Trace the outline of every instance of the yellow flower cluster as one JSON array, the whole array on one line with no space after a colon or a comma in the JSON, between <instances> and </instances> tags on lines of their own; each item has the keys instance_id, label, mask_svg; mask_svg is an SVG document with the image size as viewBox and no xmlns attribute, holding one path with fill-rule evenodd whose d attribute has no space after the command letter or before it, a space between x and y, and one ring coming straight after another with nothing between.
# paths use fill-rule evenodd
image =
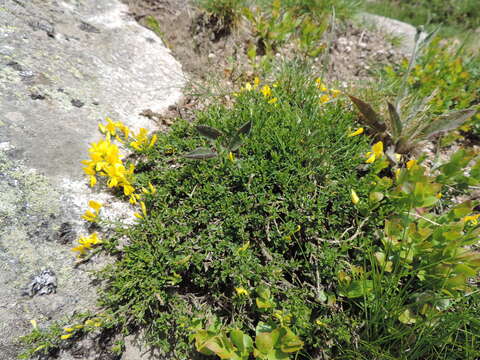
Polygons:
<instances>
[{"instance_id":1,"label":"yellow flower cluster","mask_svg":"<svg viewBox=\"0 0 480 360\"><path fill-rule=\"evenodd\" d=\"M84 215L82 215L82 218L87 221L92 222L97 222L99 217L100 209L103 205L95 201L91 200L89 201L89 205L93 210L93 212L89 210L85 211Z\"/></svg>"},{"instance_id":2,"label":"yellow flower cluster","mask_svg":"<svg viewBox=\"0 0 480 360\"><path fill-rule=\"evenodd\" d=\"M255 78L252 85L249 81L245 85L245 86L240 89L240 94L242 92L249 91L255 91L259 89L261 90L259 90L262 94L269 104L275 104L278 102L278 98L273 96L271 87L267 84L263 86L260 89L260 84L261 82L259 78L255 76ZM271 85L274 88L278 86L279 85L275 83ZM233 93L234 97L239 95L239 93Z\"/></svg>"},{"instance_id":3,"label":"yellow flower cluster","mask_svg":"<svg viewBox=\"0 0 480 360\"><path fill-rule=\"evenodd\" d=\"M472 215L466 216L462 219L465 223L470 222L473 224L471 225L477 225L478 223L478 219L480 218L480 214L475 214L477 215Z\"/></svg>"},{"instance_id":4,"label":"yellow flower cluster","mask_svg":"<svg viewBox=\"0 0 480 360\"><path fill-rule=\"evenodd\" d=\"M86 254L89 250L91 250L94 246L102 243L102 240L99 239L97 233L94 233L90 235L85 237L81 237L78 241L79 245L71 249L71 250L79 253L78 256L79 258Z\"/></svg>"},{"instance_id":5,"label":"yellow flower cluster","mask_svg":"<svg viewBox=\"0 0 480 360\"><path fill-rule=\"evenodd\" d=\"M151 183L148 184L148 188L143 187L137 191L132 184L133 176L135 168L132 164L127 168L124 164L117 145L112 143L112 137L123 143L130 141L129 145L139 151L152 147L158 138L154 134L150 139L146 130L142 128L139 130L138 134L134 134L127 126L120 122L114 122L110 118L106 118L106 124L99 123L99 130L105 135L105 139L91 144L91 148L89 149L90 159L82 161L84 166L84 171L90 178L90 187L96 186L97 180L97 176L107 178L106 182L109 188L118 187L123 189L124 195L129 197L130 204L136 204L145 194L153 194L157 191ZM79 245L71 250L79 253L78 257L82 257L94 246L103 242L98 237L97 232L86 237L81 237L78 241ZM95 222L99 221L100 210L103 205L91 199L88 204L91 209L85 211L82 217L85 221ZM144 201L140 201L141 213L135 213L134 216L141 219L145 218L147 214L146 206Z\"/></svg>"},{"instance_id":6,"label":"yellow flower cluster","mask_svg":"<svg viewBox=\"0 0 480 360\"><path fill-rule=\"evenodd\" d=\"M84 324L80 324L74 325L70 327L65 327L63 328L64 332L65 333L60 336L60 339L65 340L70 338L75 335L76 332L78 331L86 328L88 330L102 326L102 320L99 318L93 318L85 321Z\"/></svg>"},{"instance_id":7,"label":"yellow flower cluster","mask_svg":"<svg viewBox=\"0 0 480 360\"><path fill-rule=\"evenodd\" d=\"M319 96L320 103L324 104L333 100L338 97L341 93L341 91L336 89L328 89L324 83L323 83L321 78L317 78L315 81L317 87L320 91L321 93Z\"/></svg>"},{"instance_id":8,"label":"yellow flower cluster","mask_svg":"<svg viewBox=\"0 0 480 360\"><path fill-rule=\"evenodd\" d=\"M380 141L378 142L372 146L372 150L371 151L366 153L365 157L367 158L366 163L372 163L376 160L381 158L383 155L383 143L384 142Z\"/></svg>"},{"instance_id":9,"label":"yellow flower cluster","mask_svg":"<svg viewBox=\"0 0 480 360\"><path fill-rule=\"evenodd\" d=\"M93 187L97 182L97 176L108 178L107 183L108 187L122 187L125 195L130 197L130 203L135 204L140 197L138 194L134 194L135 190L131 183L134 171L134 166L130 165L127 170L122 158L119 154L119 147L111 142L111 137L113 136L122 143L130 140L130 134L132 134L132 141L128 144L138 151L153 147L157 139L157 135L153 135L150 140L146 130L142 127L136 135L125 125L120 122L113 122L110 118L106 118L107 124L99 124L100 131L106 135L105 139L96 143L92 143L89 150L90 156L90 160L85 160L81 163L85 165L84 171L90 178L90 186ZM119 135L121 132L123 140Z\"/></svg>"}]
</instances>

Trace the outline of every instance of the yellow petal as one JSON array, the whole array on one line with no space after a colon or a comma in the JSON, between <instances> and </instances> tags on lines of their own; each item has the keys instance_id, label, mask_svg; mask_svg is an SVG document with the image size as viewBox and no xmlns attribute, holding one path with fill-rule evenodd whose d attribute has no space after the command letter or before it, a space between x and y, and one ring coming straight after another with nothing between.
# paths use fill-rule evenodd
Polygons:
<instances>
[{"instance_id":1,"label":"yellow petal","mask_svg":"<svg viewBox=\"0 0 480 360\"><path fill-rule=\"evenodd\" d=\"M411 169L413 166L417 164L417 161L413 159L411 160L409 160L406 164L407 169Z\"/></svg>"},{"instance_id":2,"label":"yellow petal","mask_svg":"<svg viewBox=\"0 0 480 360\"><path fill-rule=\"evenodd\" d=\"M279 100L275 97L271 99L268 101L268 104L274 104Z\"/></svg>"},{"instance_id":3,"label":"yellow petal","mask_svg":"<svg viewBox=\"0 0 480 360\"><path fill-rule=\"evenodd\" d=\"M97 180L95 176L90 176L90 187L94 187L97 182Z\"/></svg>"},{"instance_id":4,"label":"yellow petal","mask_svg":"<svg viewBox=\"0 0 480 360\"><path fill-rule=\"evenodd\" d=\"M68 339L74 335L73 333L68 333L70 334L65 334L60 337L62 340Z\"/></svg>"},{"instance_id":5,"label":"yellow petal","mask_svg":"<svg viewBox=\"0 0 480 360\"><path fill-rule=\"evenodd\" d=\"M329 102L331 100L330 96L329 96L325 94L324 94L320 96L320 101L322 104L325 103Z\"/></svg>"},{"instance_id":6,"label":"yellow petal","mask_svg":"<svg viewBox=\"0 0 480 360\"><path fill-rule=\"evenodd\" d=\"M142 201L140 201L140 203L143 215L146 217L147 216L147 212L145 203Z\"/></svg>"},{"instance_id":7,"label":"yellow petal","mask_svg":"<svg viewBox=\"0 0 480 360\"><path fill-rule=\"evenodd\" d=\"M375 161L376 157L374 153L364 162L369 163L373 163Z\"/></svg>"},{"instance_id":8,"label":"yellow petal","mask_svg":"<svg viewBox=\"0 0 480 360\"><path fill-rule=\"evenodd\" d=\"M229 152L227 156L228 160L232 161L233 162L235 158L232 152Z\"/></svg>"},{"instance_id":9,"label":"yellow petal","mask_svg":"<svg viewBox=\"0 0 480 360\"><path fill-rule=\"evenodd\" d=\"M357 136L363 133L364 133L364 128L362 127L353 132L348 135L348 137L352 137Z\"/></svg>"},{"instance_id":10,"label":"yellow petal","mask_svg":"<svg viewBox=\"0 0 480 360\"><path fill-rule=\"evenodd\" d=\"M30 320L30 322L33 328L36 329L38 328L38 325L36 320L35 319L31 319L33 320Z\"/></svg>"},{"instance_id":11,"label":"yellow petal","mask_svg":"<svg viewBox=\"0 0 480 360\"><path fill-rule=\"evenodd\" d=\"M69 333L74 331L74 328L70 327L64 327L63 329L64 331Z\"/></svg>"},{"instance_id":12,"label":"yellow petal","mask_svg":"<svg viewBox=\"0 0 480 360\"><path fill-rule=\"evenodd\" d=\"M351 189L350 193L351 197L351 200L354 205L358 204L360 200L356 192L354 191L356 190Z\"/></svg>"},{"instance_id":13,"label":"yellow petal","mask_svg":"<svg viewBox=\"0 0 480 360\"><path fill-rule=\"evenodd\" d=\"M95 210L97 213L103 205L102 204L97 202L93 200L90 200L89 202L89 206Z\"/></svg>"},{"instance_id":14,"label":"yellow petal","mask_svg":"<svg viewBox=\"0 0 480 360\"><path fill-rule=\"evenodd\" d=\"M235 290L239 296L243 295L248 296L249 294L249 293L245 288L241 287L237 287L236 289L235 287Z\"/></svg>"},{"instance_id":15,"label":"yellow petal","mask_svg":"<svg viewBox=\"0 0 480 360\"><path fill-rule=\"evenodd\" d=\"M157 140L157 136L158 135L154 134L151 139L149 146L149 148L153 147Z\"/></svg>"},{"instance_id":16,"label":"yellow petal","mask_svg":"<svg viewBox=\"0 0 480 360\"><path fill-rule=\"evenodd\" d=\"M382 156L383 152L383 143L384 142L380 141L378 142L372 146L372 151L376 156L376 158L380 158Z\"/></svg>"}]
</instances>

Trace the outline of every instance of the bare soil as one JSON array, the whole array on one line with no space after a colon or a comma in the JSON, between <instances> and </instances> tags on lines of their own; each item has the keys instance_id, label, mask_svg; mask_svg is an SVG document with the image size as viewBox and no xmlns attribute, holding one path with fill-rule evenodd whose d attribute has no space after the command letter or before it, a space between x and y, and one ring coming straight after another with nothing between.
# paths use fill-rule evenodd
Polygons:
<instances>
[{"instance_id":1,"label":"bare soil","mask_svg":"<svg viewBox=\"0 0 480 360\"><path fill-rule=\"evenodd\" d=\"M255 73L246 56L248 45L257 41L247 21L240 21L234 29L229 29L214 16L204 13L195 6L192 0L123 0L129 7L132 15L142 24L146 26L148 17L154 17L158 22L161 29L160 37L180 63L193 84L200 88L214 84L220 84L222 89L230 89L240 80L250 81ZM326 32L324 40L327 50L312 61L315 71L328 81L336 81L345 87L354 82L372 80L372 70L383 65L399 63L404 56L382 33L363 28L359 24L349 23L337 23ZM295 53L295 46L291 44L278 49L276 56L292 59Z\"/></svg>"}]
</instances>

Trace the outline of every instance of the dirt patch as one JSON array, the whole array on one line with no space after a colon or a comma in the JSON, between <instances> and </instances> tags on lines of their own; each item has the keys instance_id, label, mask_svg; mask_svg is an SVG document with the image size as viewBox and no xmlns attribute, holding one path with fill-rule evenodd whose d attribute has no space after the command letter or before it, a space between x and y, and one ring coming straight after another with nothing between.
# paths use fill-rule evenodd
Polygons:
<instances>
[{"instance_id":1,"label":"dirt patch","mask_svg":"<svg viewBox=\"0 0 480 360\"><path fill-rule=\"evenodd\" d=\"M249 80L255 73L247 58L247 50L250 45L257 42L250 25L246 20L241 20L233 30L228 29L217 18L201 12L190 0L123 0L129 7L132 15L142 24L148 27L152 17L158 22L159 28L156 32L170 49L192 81L204 85L213 84L221 84L223 89L230 89L238 80ZM337 23L334 30L326 31L324 42L328 50L313 59L315 70L325 78L347 84L360 81L372 80L372 71L375 67L399 62L404 56L382 33L365 29L351 23ZM295 47L291 44L278 49L276 56L288 58L293 58L296 51Z\"/></svg>"}]
</instances>

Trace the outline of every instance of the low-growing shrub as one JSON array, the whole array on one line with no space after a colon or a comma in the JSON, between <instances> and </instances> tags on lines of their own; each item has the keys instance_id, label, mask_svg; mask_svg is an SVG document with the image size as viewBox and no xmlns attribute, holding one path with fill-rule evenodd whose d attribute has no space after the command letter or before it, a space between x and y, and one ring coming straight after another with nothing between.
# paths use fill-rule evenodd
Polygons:
<instances>
[{"instance_id":1,"label":"low-growing shrub","mask_svg":"<svg viewBox=\"0 0 480 360\"><path fill-rule=\"evenodd\" d=\"M191 356L192 346L188 339L194 331L204 328L215 315L227 329L237 329L250 336L261 321L271 328L286 326L305 343L298 357L307 358L319 352L329 353L339 344L350 340L358 321L344 315L336 302L336 274L355 258L368 243L370 231L358 243L358 233L381 224L382 215L370 214L367 222L351 200L350 189L354 189L360 198L366 197L372 179L366 171L357 169L369 147L366 136L348 136L354 129L354 113L346 111L332 97L327 100L308 72L289 67L278 78L276 83L267 87L257 83L249 86L239 93L233 109L217 104L198 114L198 120L194 125L179 119L167 134L159 134L157 142L136 165L137 188L152 183L158 191L145 197L148 216L132 227L122 230L130 241L123 248L115 250L115 239L108 245L120 258L102 273L108 284L101 297L102 303L124 329L146 326L150 342L181 359ZM243 146L225 146L239 133ZM228 338L211 336L228 348ZM250 132L238 131L250 121ZM208 151L214 156L194 156Z\"/></svg>"}]
</instances>

